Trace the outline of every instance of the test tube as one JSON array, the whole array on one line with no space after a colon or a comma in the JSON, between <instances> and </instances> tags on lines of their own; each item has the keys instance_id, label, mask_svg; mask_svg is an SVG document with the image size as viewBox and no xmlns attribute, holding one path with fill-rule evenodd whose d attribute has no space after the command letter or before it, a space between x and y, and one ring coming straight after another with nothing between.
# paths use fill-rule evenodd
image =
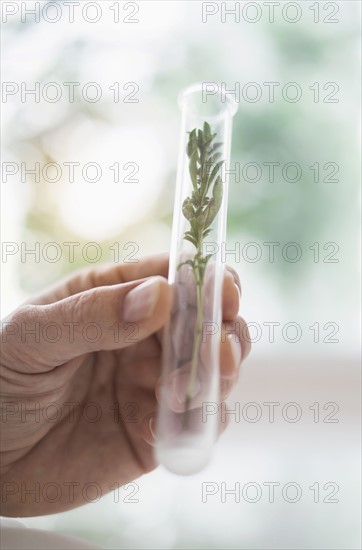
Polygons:
<instances>
[{"instance_id":1,"label":"test tube","mask_svg":"<svg viewBox=\"0 0 362 550\"><path fill-rule=\"evenodd\" d=\"M225 242L226 232L228 188L228 170L230 158L232 119L237 110L237 105L233 97L221 88L200 83L188 87L180 93L179 102L182 111L180 144L173 218L169 273L168 279L173 288L173 301L170 317L163 333L162 377L158 390L159 407L156 438L156 459L169 470L177 474L188 475L200 471L210 459L219 424L220 355L223 269L222 246Z\"/></svg>"}]
</instances>

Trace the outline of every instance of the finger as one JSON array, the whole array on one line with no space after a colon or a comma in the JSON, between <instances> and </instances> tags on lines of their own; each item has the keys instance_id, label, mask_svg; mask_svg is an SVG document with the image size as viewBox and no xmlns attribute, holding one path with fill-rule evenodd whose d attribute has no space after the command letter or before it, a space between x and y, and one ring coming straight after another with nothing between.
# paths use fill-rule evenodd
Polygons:
<instances>
[{"instance_id":1,"label":"finger","mask_svg":"<svg viewBox=\"0 0 362 550\"><path fill-rule=\"evenodd\" d=\"M237 288L238 288L239 293L239 297L240 299L242 295L242 291L240 279L238 274L235 269L230 266L226 265L226 272L231 275Z\"/></svg>"},{"instance_id":2,"label":"finger","mask_svg":"<svg viewBox=\"0 0 362 550\"><path fill-rule=\"evenodd\" d=\"M222 323L220 351L220 377L228 380L233 379L238 373L242 357L242 352L241 343L238 335L235 331L235 323L231 322L224 323Z\"/></svg>"},{"instance_id":3,"label":"finger","mask_svg":"<svg viewBox=\"0 0 362 550\"><path fill-rule=\"evenodd\" d=\"M221 375L225 377L234 377L242 362L246 359L250 352L251 348L250 336L247 323L242 317L238 316L235 321L227 321L222 323L221 332L220 365L221 371Z\"/></svg>"},{"instance_id":4,"label":"finger","mask_svg":"<svg viewBox=\"0 0 362 550\"><path fill-rule=\"evenodd\" d=\"M157 444L157 427L158 415L157 411L153 411L142 418L141 425L141 434L144 441L154 448ZM230 421L228 408L225 402L218 403L220 404L215 403L217 419L216 418L217 426L217 432L218 436L224 432ZM199 425L205 421L204 417L206 412L201 407L187 412L190 425L195 426ZM181 430L184 423L184 419L185 413L180 413L174 415L175 427L176 432L179 425L179 431ZM229 412L233 412L231 408Z\"/></svg>"},{"instance_id":5,"label":"finger","mask_svg":"<svg viewBox=\"0 0 362 550\"><path fill-rule=\"evenodd\" d=\"M223 323L220 356L220 398L223 400L227 398L234 388L239 377L240 367L245 358L249 355L251 347L249 331L245 320L240 317L234 322Z\"/></svg>"},{"instance_id":6,"label":"finger","mask_svg":"<svg viewBox=\"0 0 362 550\"><path fill-rule=\"evenodd\" d=\"M173 297L172 312L170 321L171 325L171 334L176 356L181 360L185 360L189 354L189 351L192 347L197 310L196 305L196 289L193 275L190 270L185 270L182 282L185 283L176 287ZM232 321L236 319L238 312L241 293L241 287L238 275L233 269L226 266L223 282L222 295L222 317L224 321ZM186 312L179 306L184 302L190 304ZM162 333L159 337L160 344L162 341Z\"/></svg>"},{"instance_id":7,"label":"finger","mask_svg":"<svg viewBox=\"0 0 362 550\"><path fill-rule=\"evenodd\" d=\"M237 381L241 363L246 358L250 351L250 338L247 325L244 319L237 317L236 321L223 322L220 339L220 394L223 399L229 395ZM166 379L160 378L156 385L156 395L159 402L162 398L162 393L169 409L177 413L182 413L185 409L185 402L191 374L191 360L169 373ZM214 360L213 346L210 345L211 339L201 345L200 360L196 377L193 384L193 395L188 407L192 409L199 407L203 401L208 400L208 395Z\"/></svg>"},{"instance_id":8,"label":"finger","mask_svg":"<svg viewBox=\"0 0 362 550\"><path fill-rule=\"evenodd\" d=\"M160 254L145 257L138 261L133 263L125 263L114 265L108 264L90 268L81 269L63 281L51 288L47 292L29 300L26 304L46 305L73 295L96 287L114 285L133 281L152 276L159 275L166 278L168 274L168 254Z\"/></svg>"},{"instance_id":9,"label":"finger","mask_svg":"<svg viewBox=\"0 0 362 550\"><path fill-rule=\"evenodd\" d=\"M244 319L239 316L235 321L230 321L222 323L220 358L221 372L221 376L225 378L232 378L239 373L238 371L242 362L249 355L251 347L250 337L247 325Z\"/></svg>"},{"instance_id":10,"label":"finger","mask_svg":"<svg viewBox=\"0 0 362 550\"><path fill-rule=\"evenodd\" d=\"M15 341L23 357L28 357L31 365L43 364L45 369L49 369L85 353L102 350L120 349L141 341L161 328L165 323L169 313L171 302L171 288L163 277L159 276L132 282L103 287L93 288L45 306L25 306L19 309L6 322L11 325L11 331L7 330L7 342Z\"/></svg>"},{"instance_id":11,"label":"finger","mask_svg":"<svg viewBox=\"0 0 362 550\"><path fill-rule=\"evenodd\" d=\"M239 279L236 273L232 273L228 267L225 271L223 284L222 307L222 316L224 321L231 321L235 319L238 313L241 293L241 288Z\"/></svg>"},{"instance_id":12,"label":"finger","mask_svg":"<svg viewBox=\"0 0 362 550\"><path fill-rule=\"evenodd\" d=\"M230 320L235 319L239 309L239 304L241 293L241 287L239 278L235 270L227 266L226 267L223 278L222 293L222 312L224 320ZM196 308L197 300L197 289L193 272L188 266L183 266L180 270L178 274L175 297L172 313L176 313L182 304L186 304L191 308ZM215 280L215 265L210 264L205 271L203 292L205 315L208 310L210 316L212 312L214 296Z\"/></svg>"}]
</instances>

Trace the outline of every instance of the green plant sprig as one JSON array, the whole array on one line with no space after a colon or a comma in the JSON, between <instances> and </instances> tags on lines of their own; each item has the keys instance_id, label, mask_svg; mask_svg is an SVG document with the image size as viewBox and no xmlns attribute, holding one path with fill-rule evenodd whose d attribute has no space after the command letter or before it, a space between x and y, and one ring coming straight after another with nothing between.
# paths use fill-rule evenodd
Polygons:
<instances>
[{"instance_id":1,"label":"green plant sprig","mask_svg":"<svg viewBox=\"0 0 362 550\"><path fill-rule=\"evenodd\" d=\"M192 243L196 250L194 257L179 264L178 269L184 265L189 265L192 271L196 285L197 297L197 314L190 376L188 385L186 390L185 409L187 411L192 398L197 372L202 333L203 315L202 290L206 266L213 254L204 255L202 250L204 240L210 233L212 224L221 206L223 195L223 186L220 171L223 161L219 150L223 143L214 141L217 134L212 132L209 124L205 122L202 129L194 129L190 132L187 147L187 153L189 160L189 172L193 188L192 194L184 200L182 207L183 216L188 220L190 227L184 234L184 239Z\"/></svg>"}]
</instances>

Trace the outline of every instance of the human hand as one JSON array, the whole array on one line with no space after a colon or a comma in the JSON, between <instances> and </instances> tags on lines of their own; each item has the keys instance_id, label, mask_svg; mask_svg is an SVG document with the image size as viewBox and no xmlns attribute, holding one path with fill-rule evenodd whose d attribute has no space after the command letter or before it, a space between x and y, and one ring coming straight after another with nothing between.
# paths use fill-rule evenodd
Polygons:
<instances>
[{"instance_id":1,"label":"human hand","mask_svg":"<svg viewBox=\"0 0 362 550\"><path fill-rule=\"evenodd\" d=\"M1 380L2 411L1 454L2 515L11 516L29 516L60 512L87 503L84 488L94 483L104 494L131 481L155 468L153 422L158 408L155 390L161 373L162 330L171 309L171 287L167 284L168 260L167 256L152 256L135 263L80 271L60 285L19 307L3 322L2 337ZM237 317L239 306L239 282L235 273L227 268L223 288L223 337L221 343L221 399L225 399L236 381L241 361L249 354L250 346L244 321Z\"/></svg>"}]
</instances>

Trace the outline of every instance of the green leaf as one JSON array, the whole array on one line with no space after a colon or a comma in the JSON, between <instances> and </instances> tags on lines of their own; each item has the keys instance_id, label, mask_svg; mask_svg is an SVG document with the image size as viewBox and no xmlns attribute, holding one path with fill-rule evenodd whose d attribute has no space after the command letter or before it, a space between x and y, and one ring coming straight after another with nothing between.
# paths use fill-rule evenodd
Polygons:
<instances>
[{"instance_id":1,"label":"green leaf","mask_svg":"<svg viewBox=\"0 0 362 550\"><path fill-rule=\"evenodd\" d=\"M204 175L206 176L206 181L210 176L215 164L212 160L212 157L209 157L205 163Z\"/></svg>"},{"instance_id":2,"label":"green leaf","mask_svg":"<svg viewBox=\"0 0 362 550\"><path fill-rule=\"evenodd\" d=\"M221 152L216 152L211 158L211 162L214 163L215 163L221 158L222 154Z\"/></svg>"},{"instance_id":3,"label":"green leaf","mask_svg":"<svg viewBox=\"0 0 362 550\"><path fill-rule=\"evenodd\" d=\"M182 211L185 218L190 221L191 220L192 220L195 214L194 208L193 208L191 199L190 198L186 198L183 203L182 207Z\"/></svg>"},{"instance_id":4,"label":"green leaf","mask_svg":"<svg viewBox=\"0 0 362 550\"><path fill-rule=\"evenodd\" d=\"M198 146L202 149L204 145L204 135L202 131L203 130L198 130L197 136Z\"/></svg>"},{"instance_id":5,"label":"green leaf","mask_svg":"<svg viewBox=\"0 0 362 550\"><path fill-rule=\"evenodd\" d=\"M194 189L196 190L197 188L197 180L198 170L197 163L199 159L198 157L198 153L197 148L191 155L190 157L189 168L190 175Z\"/></svg>"},{"instance_id":6,"label":"green leaf","mask_svg":"<svg viewBox=\"0 0 362 550\"><path fill-rule=\"evenodd\" d=\"M205 142L210 141L208 140L212 139L211 130L210 125L205 120L203 127L203 131L205 138Z\"/></svg>"},{"instance_id":7,"label":"green leaf","mask_svg":"<svg viewBox=\"0 0 362 550\"><path fill-rule=\"evenodd\" d=\"M215 199L218 206L220 208L222 200L223 188L223 184L220 176L218 176L214 185L213 190L213 198Z\"/></svg>"},{"instance_id":8,"label":"green leaf","mask_svg":"<svg viewBox=\"0 0 362 550\"><path fill-rule=\"evenodd\" d=\"M185 237L187 235L193 238L194 238L195 242L197 239L197 234L193 233L195 232L190 231L186 231L185 233Z\"/></svg>"},{"instance_id":9,"label":"green leaf","mask_svg":"<svg viewBox=\"0 0 362 550\"><path fill-rule=\"evenodd\" d=\"M197 248L197 243L195 239L189 234L185 234L184 239L185 240L189 241L190 242Z\"/></svg>"},{"instance_id":10,"label":"green leaf","mask_svg":"<svg viewBox=\"0 0 362 550\"><path fill-rule=\"evenodd\" d=\"M194 129L190 132L189 136L189 140L187 146L187 154L190 158L197 148L197 142L196 129Z\"/></svg>"},{"instance_id":11,"label":"green leaf","mask_svg":"<svg viewBox=\"0 0 362 550\"><path fill-rule=\"evenodd\" d=\"M222 160L218 162L217 162L211 172L208 178L207 183L206 191L208 190L211 184L215 178L219 171L224 161Z\"/></svg>"},{"instance_id":12,"label":"green leaf","mask_svg":"<svg viewBox=\"0 0 362 550\"><path fill-rule=\"evenodd\" d=\"M198 230L197 220L194 218L190 220L190 224L193 232L196 234L197 234Z\"/></svg>"},{"instance_id":13,"label":"green leaf","mask_svg":"<svg viewBox=\"0 0 362 550\"><path fill-rule=\"evenodd\" d=\"M223 142L218 142L214 144L208 152L211 154L212 154L219 148L223 145Z\"/></svg>"},{"instance_id":14,"label":"green leaf","mask_svg":"<svg viewBox=\"0 0 362 550\"><path fill-rule=\"evenodd\" d=\"M218 176L213 189L213 196L211 199L207 208L207 214L205 220L205 228L208 228L214 220L220 208L222 202L223 186L220 176Z\"/></svg>"}]
</instances>

